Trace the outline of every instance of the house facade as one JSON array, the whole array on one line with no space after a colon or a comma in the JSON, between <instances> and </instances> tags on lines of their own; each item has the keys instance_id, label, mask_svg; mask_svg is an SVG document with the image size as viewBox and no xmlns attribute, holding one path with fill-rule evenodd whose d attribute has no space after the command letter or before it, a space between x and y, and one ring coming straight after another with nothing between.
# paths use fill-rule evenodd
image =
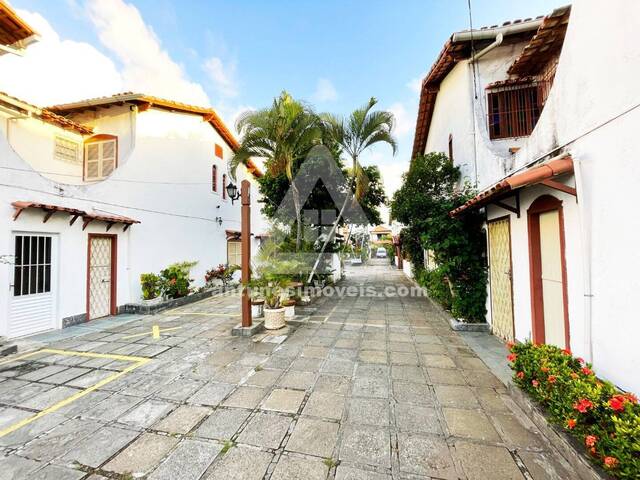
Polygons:
<instances>
[{"instance_id":1,"label":"house facade","mask_svg":"<svg viewBox=\"0 0 640 480\"><path fill-rule=\"evenodd\" d=\"M635 275L640 263L635 240L640 232L640 219L635 212L633 194L640 172L631 149L640 123L640 100L633 78L640 65L640 48L626 41L640 17L640 4L616 0L603 9L594 2L578 1L573 5L556 9L546 16L453 35L423 83L413 154L444 151L461 170L464 178L476 186L479 195L451 213L455 217L474 209L485 210L489 280L487 319L494 333L504 339L556 344L592 362L597 373L625 389L640 390L640 356L636 353L640 330L633 298L639 284Z\"/></svg>"}]
</instances>

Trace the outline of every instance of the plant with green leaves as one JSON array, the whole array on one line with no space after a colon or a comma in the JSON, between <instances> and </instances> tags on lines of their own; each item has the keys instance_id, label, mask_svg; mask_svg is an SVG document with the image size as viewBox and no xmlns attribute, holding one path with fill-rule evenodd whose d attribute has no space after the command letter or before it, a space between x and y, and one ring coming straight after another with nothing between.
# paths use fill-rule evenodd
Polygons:
<instances>
[{"instance_id":1,"label":"plant with green leaves","mask_svg":"<svg viewBox=\"0 0 640 480\"><path fill-rule=\"evenodd\" d=\"M190 286L193 280L190 276L190 270L198 263L195 261L185 261L183 262L175 263L162 270L160 273L161 283L161 291L165 297L173 299L187 296L190 292Z\"/></svg>"},{"instance_id":2,"label":"plant with green leaves","mask_svg":"<svg viewBox=\"0 0 640 480\"><path fill-rule=\"evenodd\" d=\"M160 276L154 273L144 273L140 275L140 279L142 294L144 300L152 300L156 298L160 295L161 291L161 280Z\"/></svg>"},{"instance_id":3,"label":"plant with green leaves","mask_svg":"<svg viewBox=\"0 0 640 480\"><path fill-rule=\"evenodd\" d=\"M365 170L360 163L360 158L365 151L374 145L381 143L385 143L391 146L394 156L397 149L397 144L392 132L394 125L394 115L389 111L372 110L378 101L372 96L368 103L352 112L347 119L329 114L322 115L325 129L330 137L341 147L343 151L351 160L350 176L355 194L351 200L348 195L341 207L329 233L322 246L318 260L309 275L308 282L312 279L318 266L320 257L333 237L348 205L349 201L357 202L364 198L367 190L368 182Z\"/></svg>"},{"instance_id":4,"label":"plant with green leaves","mask_svg":"<svg viewBox=\"0 0 640 480\"><path fill-rule=\"evenodd\" d=\"M485 245L485 236L482 229L484 218L477 212L471 212L459 218L452 218L448 213L475 195L474 189L467 184L460 185L460 170L452 164L447 156L441 153L430 153L413 159L408 172L404 174L402 187L395 192L391 205L392 217L406 225L401 235L404 250L412 261L416 278L422 279L427 290L437 299L446 299L445 307L449 306L454 316L469 322L484 322L486 313L486 293L487 275L484 255ZM439 270L426 276L421 274L424 260L423 249L432 250ZM444 286L451 289L450 305L447 305L448 297L443 291ZM438 280L443 285L435 285Z\"/></svg>"},{"instance_id":5,"label":"plant with green leaves","mask_svg":"<svg viewBox=\"0 0 640 480\"><path fill-rule=\"evenodd\" d=\"M323 126L321 120L308 105L294 99L284 90L273 102L271 107L255 111L250 111L241 115L236 124L236 129L241 135L240 146L231 160L231 170L234 177L240 164L246 165L252 157L264 158L267 171L273 175L284 172L291 186L293 201L296 213L296 250L300 249L302 241L302 202L299 191L293 181L296 167L307 155L312 147L321 143L323 136Z\"/></svg>"}]
</instances>

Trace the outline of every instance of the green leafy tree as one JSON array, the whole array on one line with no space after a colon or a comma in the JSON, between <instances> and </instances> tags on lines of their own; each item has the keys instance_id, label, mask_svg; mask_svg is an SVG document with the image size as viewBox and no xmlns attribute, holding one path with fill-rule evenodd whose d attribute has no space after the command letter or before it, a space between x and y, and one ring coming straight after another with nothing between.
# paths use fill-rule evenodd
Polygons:
<instances>
[{"instance_id":1,"label":"green leafy tree","mask_svg":"<svg viewBox=\"0 0 640 480\"><path fill-rule=\"evenodd\" d=\"M471 212L460 218L450 218L449 212L465 202L475 194L469 185L459 186L460 172L443 153L430 153L412 160L409 171L404 174L402 187L395 192L391 205L391 215L406 226L402 233L403 247L408 254L416 270L416 275L436 299L452 310L454 315L472 322L484 321L485 316L486 288L485 238L482 230L483 218L478 212ZM432 250L438 267L432 272L423 272L423 249ZM450 291L450 296L442 289L443 281Z\"/></svg>"},{"instance_id":2,"label":"green leafy tree","mask_svg":"<svg viewBox=\"0 0 640 480\"><path fill-rule=\"evenodd\" d=\"M322 143L324 131L322 122L309 106L292 98L286 91L273 101L272 107L256 111L247 112L238 119L235 127L241 136L240 147L235 153L231 161L231 168L234 175L239 165L247 163L251 157L260 157L265 159L265 166L268 173L274 176L284 173L292 189L292 194L296 215L296 249L300 250L302 239L301 198L293 180L297 166L304 159L313 146Z\"/></svg>"},{"instance_id":3,"label":"green leafy tree","mask_svg":"<svg viewBox=\"0 0 640 480\"><path fill-rule=\"evenodd\" d=\"M350 170L355 194L353 201L358 201L364 198L368 184L365 172L359 161L364 151L376 144L385 143L391 146L395 155L397 144L392 132L394 125L394 117L392 113L387 111L375 111L371 109L378 103L373 96L367 104L353 111L346 119L329 114L323 114L324 127L329 137L342 148L343 153L348 156L351 161L351 166ZM339 211L335 222L321 249L321 255L325 251L327 246L335 234L337 227L341 221L348 204L348 197L343 203ZM307 281L310 282L316 270L320 255Z\"/></svg>"}]
</instances>

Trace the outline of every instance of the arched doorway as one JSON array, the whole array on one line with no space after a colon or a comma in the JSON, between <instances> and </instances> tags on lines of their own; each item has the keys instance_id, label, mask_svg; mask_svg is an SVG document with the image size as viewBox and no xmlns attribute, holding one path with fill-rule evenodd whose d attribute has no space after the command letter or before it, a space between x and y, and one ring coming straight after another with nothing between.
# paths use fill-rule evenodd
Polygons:
<instances>
[{"instance_id":1,"label":"arched doorway","mask_svg":"<svg viewBox=\"0 0 640 480\"><path fill-rule=\"evenodd\" d=\"M546 343L556 345L562 348L569 348L570 342L567 291L567 276L566 272L564 223L562 201L550 195L543 195L536 199L528 210L529 244L533 342L538 343Z\"/></svg>"}]
</instances>

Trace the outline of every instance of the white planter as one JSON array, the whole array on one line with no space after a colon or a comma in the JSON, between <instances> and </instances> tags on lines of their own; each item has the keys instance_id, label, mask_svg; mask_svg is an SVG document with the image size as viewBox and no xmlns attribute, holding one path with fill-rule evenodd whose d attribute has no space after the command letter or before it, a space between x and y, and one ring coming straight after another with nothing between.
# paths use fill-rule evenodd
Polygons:
<instances>
[{"instance_id":1,"label":"white planter","mask_svg":"<svg viewBox=\"0 0 640 480\"><path fill-rule=\"evenodd\" d=\"M162 302L163 300L162 296L161 296L156 297L156 298L148 300L144 300L144 299L141 301L142 305L149 306L157 305L158 304Z\"/></svg>"},{"instance_id":2,"label":"white planter","mask_svg":"<svg viewBox=\"0 0 640 480\"><path fill-rule=\"evenodd\" d=\"M264 308L264 328L270 330L276 330L285 327L285 308L281 308L275 309Z\"/></svg>"},{"instance_id":3,"label":"white planter","mask_svg":"<svg viewBox=\"0 0 640 480\"><path fill-rule=\"evenodd\" d=\"M295 315L295 305L290 305L292 306L286 306L284 307L285 313L285 318L293 318Z\"/></svg>"},{"instance_id":4,"label":"white planter","mask_svg":"<svg viewBox=\"0 0 640 480\"><path fill-rule=\"evenodd\" d=\"M257 304L252 304L251 307L252 317L255 318L260 318L263 316L264 304L265 303L259 303Z\"/></svg>"}]
</instances>

